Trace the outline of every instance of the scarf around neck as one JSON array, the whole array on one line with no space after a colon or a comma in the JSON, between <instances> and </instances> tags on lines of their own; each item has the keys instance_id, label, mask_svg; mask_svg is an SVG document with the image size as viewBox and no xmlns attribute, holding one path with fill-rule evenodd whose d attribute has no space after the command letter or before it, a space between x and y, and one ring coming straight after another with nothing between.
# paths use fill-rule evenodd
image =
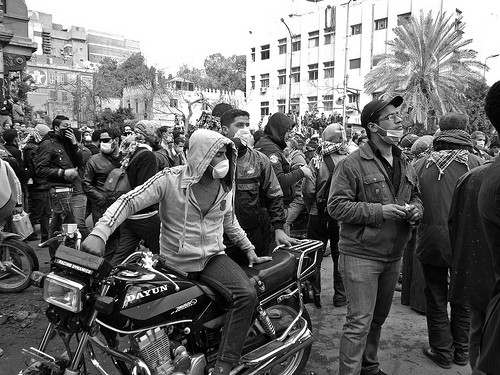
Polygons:
<instances>
[{"instance_id":1,"label":"scarf around neck","mask_svg":"<svg viewBox=\"0 0 500 375\"><path fill-rule=\"evenodd\" d=\"M465 164L469 171L468 161L468 157L469 153L467 150L459 149L454 150L450 150L432 151L427 161L426 168L429 168L434 163L439 171L438 180L440 180L446 169L450 166L453 161L460 163Z\"/></svg>"},{"instance_id":2,"label":"scarf around neck","mask_svg":"<svg viewBox=\"0 0 500 375\"><path fill-rule=\"evenodd\" d=\"M327 141L325 141L316 149L315 154L312 159L313 165L318 169L319 169L323 161L324 156L334 153L337 153L341 155L346 155L349 153L347 145L343 143L334 143Z\"/></svg>"}]
</instances>

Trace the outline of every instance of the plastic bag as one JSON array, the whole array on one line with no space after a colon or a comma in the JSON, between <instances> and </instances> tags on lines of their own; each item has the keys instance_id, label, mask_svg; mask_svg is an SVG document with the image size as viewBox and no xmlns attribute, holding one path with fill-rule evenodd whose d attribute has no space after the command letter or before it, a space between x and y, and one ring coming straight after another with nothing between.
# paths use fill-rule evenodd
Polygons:
<instances>
[{"instance_id":1,"label":"plastic bag","mask_svg":"<svg viewBox=\"0 0 500 375\"><path fill-rule=\"evenodd\" d=\"M18 234L24 238L22 239L26 239L29 235L33 233L33 228L30 221L29 216L24 210L22 213L13 215L12 222L12 228L14 232L14 233Z\"/></svg>"}]
</instances>

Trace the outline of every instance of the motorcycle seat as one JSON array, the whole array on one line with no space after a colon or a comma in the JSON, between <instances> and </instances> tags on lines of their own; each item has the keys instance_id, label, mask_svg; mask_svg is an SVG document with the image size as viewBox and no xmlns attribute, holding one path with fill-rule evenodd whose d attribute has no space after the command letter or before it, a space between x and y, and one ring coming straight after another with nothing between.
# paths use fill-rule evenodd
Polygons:
<instances>
[{"instance_id":1,"label":"motorcycle seat","mask_svg":"<svg viewBox=\"0 0 500 375\"><path fill-rule=\"evenodd\" d=\"M295 278L297 265L297 260L294 255L286 251L277 251L272 254L272 261L256 264L251 268L247 266L241 266L254 285L257 291L258 297L266 292L273 290L282 285L292 281Z\"/></svg>"}]
</instances>

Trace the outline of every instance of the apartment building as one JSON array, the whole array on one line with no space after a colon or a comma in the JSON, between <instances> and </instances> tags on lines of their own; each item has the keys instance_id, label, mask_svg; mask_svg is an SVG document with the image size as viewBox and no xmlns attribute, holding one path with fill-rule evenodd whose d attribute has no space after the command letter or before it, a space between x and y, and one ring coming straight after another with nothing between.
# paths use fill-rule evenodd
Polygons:
<instances>
[{"instance_id":1,"label":"apartment building","mask_svg":"<svg viewBox=\"0 0 500 375\"><path fill-rule=\"evenodd\" d=\"M460 22L461 14L452 1L422 0L346 0L341 1L320 1L313 5L309 4L309 13L285 15L271 24L263 24L259 30L252 30L247 58L247 109L255 120L279 111L283 113L294 112L302 116L305 111L347 116L347 123L360 124L360 109L374 97L363 92L364 77L377 63L376 56L388 52L386 42L394 38L393 29L413 15L419 16L421 8L426 12L432 10L435 15L441 10L446 11L448 15L454 15Z\"/></svg>"}]
</instances>

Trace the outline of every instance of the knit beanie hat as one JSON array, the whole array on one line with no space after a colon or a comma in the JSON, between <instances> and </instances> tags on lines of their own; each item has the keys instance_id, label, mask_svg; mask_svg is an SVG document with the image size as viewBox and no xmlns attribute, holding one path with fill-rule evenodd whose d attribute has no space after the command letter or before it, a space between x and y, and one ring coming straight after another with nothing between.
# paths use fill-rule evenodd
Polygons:
<instances>
[{"instance_id":1,"label":"knit beanie hat","mask_svg":"<svg viewBox=\"0 0 500 375\"><path fill-rule=\"evenodd\" d=\"M35 128L38 132L42 138L49 132L50 132L50 128L46 125L44 124L39 124L35 126Z\"/></svg>"}]
</instances>

